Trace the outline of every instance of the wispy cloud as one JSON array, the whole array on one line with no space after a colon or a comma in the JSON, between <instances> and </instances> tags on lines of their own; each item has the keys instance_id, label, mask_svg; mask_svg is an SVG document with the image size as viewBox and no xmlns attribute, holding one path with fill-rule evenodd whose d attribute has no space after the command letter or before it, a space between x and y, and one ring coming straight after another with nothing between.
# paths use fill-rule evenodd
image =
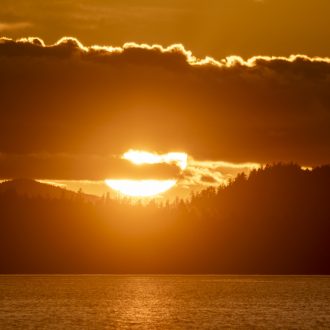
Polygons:
<instances>
[{"instance_id":1,"label":"wispy cloud","mask_svg":"<svg viewBox=\"0 0 330 330\"><path fill-rule=\"evenodd\" d=\"M21 30L28 28L33 26L33 24L29 22L0 22L0 32L6 31Z\"/></svg>"},{"instance_id":2,"label":"wispy cloud","mask_svg":"<svg viewBox=\"0 0 330 330\"><path fill-rule=\"evenodd\" d=\"M237 174L243 172L248 174L251 170L260 168L261 164L255 163L234 163L222 161L208 161L196 160L190 157L187 168L181 181L180 184L187 187L195 189L199 189L211 186L217 187L219 185L228 183L229 180L234 178Z\"/></svg>"}]
</instances>

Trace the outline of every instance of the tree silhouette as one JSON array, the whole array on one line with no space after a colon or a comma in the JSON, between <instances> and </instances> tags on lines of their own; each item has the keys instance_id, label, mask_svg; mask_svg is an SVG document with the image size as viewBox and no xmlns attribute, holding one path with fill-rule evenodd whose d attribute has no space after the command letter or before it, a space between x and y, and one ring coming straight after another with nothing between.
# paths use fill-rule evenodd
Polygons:
<instances>
[{"instance_id":1,"label":"tree silhouette","mask_svg":"<svg viewBox=\"0 0 330 330\"><path fill-rule=\"evenodd\" d=\"M81 193L73 195L68 191L57 191L54 195L49 189L46 194L18 194L14 185L0 186L0 272L5 273L185 273L209 273L330 274L330 250L329 246L330 220L330 166L318 167L312 170L303 170L296 164L284 164L278 163L254 170L249 175L239 174L230 184L216 188L209 188L191 196L190 201L176 200L173 204L141 203L131 203L127 200L114 200L108 195L98 200Z\"/></svg>"}]
</instances>

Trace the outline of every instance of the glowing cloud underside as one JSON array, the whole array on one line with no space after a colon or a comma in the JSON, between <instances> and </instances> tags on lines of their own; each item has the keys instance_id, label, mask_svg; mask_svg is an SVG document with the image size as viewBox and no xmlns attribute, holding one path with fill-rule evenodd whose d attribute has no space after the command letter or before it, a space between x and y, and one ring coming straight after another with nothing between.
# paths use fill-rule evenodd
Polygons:
<instances>
[{"instance_id":1,"label":"glowing cloud underside","mask_svg":"<svg viewBox=\"0 0 330 330\"><path fill-rule=\"evenodd\" d=\"M118 180L107 179L105 181L108 186L124 195L132 197L151 197L163 193L176 185L177 181L176 179L162 180L132 180L128 179ZM137 150L130 150L123 154L122 158L127 160L138 166L145 164L158 164L160 163L173 164L177 166L183 171L187 166L188 157L186 153L178 152L173 152L165 154L160 154Z\"/></svg>"},{"instance_id":2,"label":"glowing cloud underside","mask_svg":"<svg viewBox=\"0 0 330 330\"><path fill-rule=\"evenodd\" d=\"M183 170L187 167L187 161L188 157L186 153L180 152L173 152L159 155L159 154L147 152L146 151L134 150L131 149L124 154L122 158L128 160L137 165L148 164L155 164L160 163L175 164Z\"/></svg>"}]
</instances>

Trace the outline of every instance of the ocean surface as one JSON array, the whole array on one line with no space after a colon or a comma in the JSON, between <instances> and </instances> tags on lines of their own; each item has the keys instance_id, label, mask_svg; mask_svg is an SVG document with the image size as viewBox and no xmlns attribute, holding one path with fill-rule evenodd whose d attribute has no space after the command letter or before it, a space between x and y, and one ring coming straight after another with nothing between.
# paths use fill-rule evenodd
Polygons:
<instances>
[{"instance_id":1,"label":"ocean surface","mask_svg":"<svg viewBox=\"0 0 330 330\"><path fill-rule=\"evenodd\" d=\"M152 329L288 329L330 329L330 277L309 276L109 276L79 275L77 276L0 276L0 329Z\"/></svg>"}]
</instances>

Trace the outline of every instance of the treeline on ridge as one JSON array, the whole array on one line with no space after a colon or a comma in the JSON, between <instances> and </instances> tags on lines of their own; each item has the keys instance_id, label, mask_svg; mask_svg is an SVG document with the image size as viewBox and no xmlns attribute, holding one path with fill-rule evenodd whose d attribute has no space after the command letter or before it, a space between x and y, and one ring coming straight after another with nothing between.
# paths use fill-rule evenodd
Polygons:
<instances>
[{"instance_id":1,"label":"treeline on ridge","mask_svg":"<svg viewBox=\"0 0 330 330\"><path fill-rule=\"evenodd\" d=\"M324 166L309 170L303 170L296 164L274 164L252 171L248 176L241 174L227 186L222 186L217 189L210 188L192 196L191 200L161 205L151 203L144 205L109 199L92 200L83 198L64 197L53 198L31 197L17 194L11 190L0 191L0 273L207 273L236 274L330 274L330 248L329 244L330 222L330 166Z\"/></svg>"}]
</instances>

